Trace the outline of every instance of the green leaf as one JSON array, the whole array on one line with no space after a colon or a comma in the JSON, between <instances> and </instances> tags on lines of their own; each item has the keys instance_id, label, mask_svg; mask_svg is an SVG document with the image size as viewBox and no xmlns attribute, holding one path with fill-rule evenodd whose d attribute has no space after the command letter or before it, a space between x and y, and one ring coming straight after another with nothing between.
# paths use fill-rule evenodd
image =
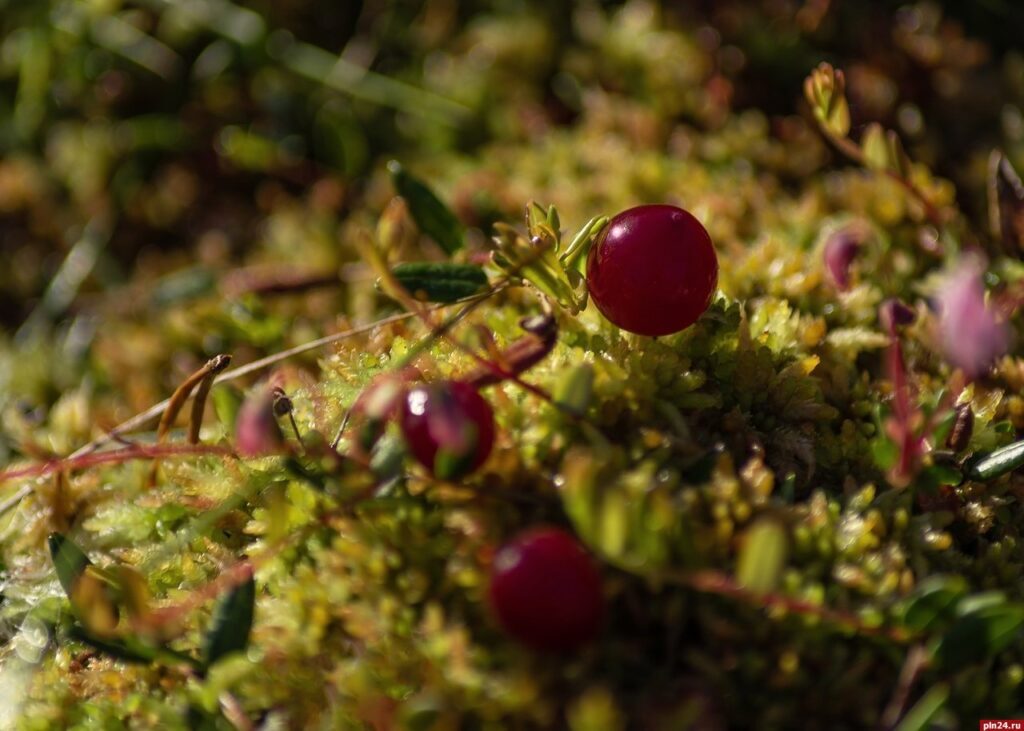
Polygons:
<instances>
[{"instance_id":1,"label":"green leaf","mask_svg":"<svg viewBox=\"0 0 1024 731\"><path fill-rule=\"evenodd\" d=\"M247 581L238 586L223 598L214 613L210 629L205 637L202 656L204 666L208 667L227 654L238 651L244 651L247 645L253 620L255 597L255 582L251 576Z\"/></svg>"},{"instance_id":2,"label":"green leaf","mask_svg":"<svg viewBox=\"0 0 1024 731\"><path fill-rule=\"evenodd\" d=\"M849 107L845 97L840 97L835 99L825 120L826 127L835 135L839 137L846 137L850 131L851 121Z\"/></svg>"},{"instance_id":3,"label":"green leaf","mask_svg":"<svg viewBox=\"0 0 1024 731\"><path fill-rule=\"evenodd\" d=\"M413 262L395 265L391 272L401 285L413 296L418 299L432 302L449 303L477 294L488 286L488 280L485 273L479 266L468 264L424 262Z\"/></svg>"},{"instance_id":4,"label":"green leaf","mask_svg":"<svg viewBox=\"0 0 1024 731\"><path fill-rule=\"evenodd\" d=\"M911 171L911 163L906 153L898 134L893 130L888 130L886 135L889 152L889 156L891 163L897 174L905 178L909 176Z\"/></svg>"},{"instance_id":5,"label":"green leaf","mask_svg":"<svg viewBox=\"0 0 1024 731\"><path fill-rule=\"evenodd\" d=\"M940 621L952 619L958 601L966 595L969 589L966 580L960 576L933 576L924 580L917 586L905 611L903 621L908 628L915 631L927 631L934 628Z\"/></svg>"},{"instance_id":6,"label":"green leaf","mask_svg":"<svg viewBox=\"0 0 1024 731\"><path fill-rule=\"evenodd\" d=\"M1007 598L1004 592L997 590L991 590L973 594L962 599L956 606L956 617L963 617L996 606L1003 606L1007 604Z\"/></svg>"},{"instance_id":7,"label":"green leaf","mask_svg":"<svg viewBox=\"0 0 1024 731\"><path fill-rule=\"evenodd\" d=\"M885 470L889 469L896 464L899 454L899 448L895 443L882 433L870 442L870 449L873 461L880 469Z\"/></svg>"},{"instance_id":8,"label":"green leaf","mask_svg":"<svg viewBox=\"0 0 1024 731\"><path fill-rule=\"evenodd\" d=\"M244 400L244 393L231 384L227 383L218 385L211 390L211 398L217 418L229 433L234 433L238 413Z\"/></svg>"},{"instance_id":9,"label":"green leaf","mask_svg":"<svg viewBox=\"0 0 1024 731\"><path fill-rule=\"evenodd\" d=\"M89 645L102 652L114 658L128 662L147 664L157 661L167 664L185 664L198 669L200 665L193 657L166 647L150 644L136 637L129 636L118 639L99 639L80 626L75 626L70 629L69 633L72 638Z\"/></svg>"},{"instance_id":10,"label":"green leaf","mask_svg":"<svg viewBox=\"0 0 1024 731\"><path fill-rule=\"evenodd\" d=\"M93 636L83 628L77 626L70 629L70 635L75 639L91 646L107 655L124 661L148 664L152 662L157 658L158 652L157 648L145 645L131 646L124 642L108 639L101 639Z\"/></svg>"},{"instance_id":11,"label":"green leaf","mask_svg":"<svg viewBox=\"0 0 1024 731\"><path fill-rule=\"evenodd\" d=\"M938 642L935 648L935 657L942 666L952 672L959 671L963 666L983 661L995 656L1021 635L1024 624L1024 606L1017 604L1001 603L985 605L962 616Z\"/></svg>"},{"instance_id":12,"label":"green leaf","mask_svg":"<svg viewBox=\"0 0 1024 731\"><path fill-rule=\"evenodd\" d=\"M866 166L873 170L885 170L891 168L890 149L886 140L885 133L881 126L876 123L870 123L861 140L861 146Z\"/></svg>"},{"instance_id":13,"label":"green leaf","mask_svg":"<svg viewBox=\"0 0 1024 731\"><path fill-rule=\"evenodd\" d=\"M937 445L941 445L945 444L952 430L957 417L957 412L954 410L949 410L937 421L932 433L932 442Z\"/></svg>"},{"instance_id":14,"label":"green leaf","mask_svg":"<svg viewBox=\"0 0 1024 731\"><path fill-rule=\"evenodd\" d=\"M788 539L784 527L776 520L769 518L762 518L746 531L737 566L737 580L743 587L756 592L766 592L774 590L777 586L786 563L788 551Z\"/></svg>"},{"instance_id":15,"label":"green leaf","mask_svg":"<svg viewBox=\"0 0 1024 731\"><path fill-rule=\"evenodd\" d=\"M564 266L569 269L575 266L577 260L584 258L589 251L590 246L605 228L610 219L606 216L595 216L584 225L559 257Z\"/></svg>"},{"instance_id":16,"label":"green leaf","mask_svg":"<svg viewBox=\"0 0 1024 731\"><path fill-rule=\"evenodd\" d=\"M370 469L379 480L383 481L392 479L401 475L404 471L407 452L405 441L396 434L385 433L373 448L370 461Z\"/></svg>"},{"instance_id":17,"label":"green leaf","mask_svg":"<svg viewBox=\"0 0 1024 731\"><path fill-rule=\"evenodd\" d=\"M940 684L929 689L910 710L894 731L922 731L929 728L932 720L947 702L950 692L948 685Z\"/></svg>"},{"instance_id":18,"label":"green leaf","mask_svg":"<svg viewBox=\"0 0 1024 731\"><path fill-rule=\"evenodd\" d=\"M405 200L411 215L421 230L437 242L446 253L451 254L463 247L463 227L452 212L434 193L426 184L406 171L398 161L390 161L387 166L396 190Z\"/></svg>"},{"instance_id":19,"label":"green leaf","mask_svg":"<svg viewBox=\"0 0 1024 731\"><path fill-rule=\"evenodd\" d=\"M992 480L1013 471L1024 464L1024 439L996 450L985 456L981 457L970 464L966 472L966 477L973 480L982 481Z\"/></svg>"},{"instance_id":20,"label":"green leaf","mask_svg":"<svg viewBox=\"0 0 1024 731\"><path fill-rule=\"evenodd\" d=\"M554 392L555 401L564 408L577 415L584 414L591 401L593 393L594 371L593 366L588 363L581 363L568 369L559 379Z\"/></svg>"},{"instance_id":21,"label":"green leaf","mask_svg":"<svg viewBox=\"0 0 1024 731\"><path fill-rule=\"evenodd\" d=\"M960 470L949 464L935 463L922 470L918 476L915 483L917 489L927 493L935 494L941 486L957 486L963 482L963 475Z\"/></svg>"},{"instance_id":22,"label":"green leaf","mask_svg":"<svg viewBox=\"0 0 1024 731\"><path fill-rule=\"evenodd\" d=\"M48 538L48 544L53 563L60 583L66 594L71 598L73 589L80 576L91 563L88 557L75 543L65 536L59 533L51 533Z\"/></svg>"}]
</instances>

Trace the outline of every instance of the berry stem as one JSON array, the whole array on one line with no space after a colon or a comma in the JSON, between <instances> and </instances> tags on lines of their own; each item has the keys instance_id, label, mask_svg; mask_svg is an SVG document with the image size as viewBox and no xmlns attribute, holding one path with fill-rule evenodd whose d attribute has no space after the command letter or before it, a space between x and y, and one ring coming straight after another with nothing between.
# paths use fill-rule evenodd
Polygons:
<instances>
[{"instance_id":1,"label":"berry stem","mask_svg":"<svg viewBox=\"0 0 1024 731\"><path fill-rule=\"evenodd\" d=\"M913 181L894 170L887 169L882 171L887 176L901 185L921 205L928 220L937 229L945 228L947 216L927 196ZM867 162L863 149L849 138L839 136L829 129L818 120L818 128L822 135L838 150L849 159L862 166L867 167ZM933 252L926 249L929 254Z\"/></svg>"}]
</instances>

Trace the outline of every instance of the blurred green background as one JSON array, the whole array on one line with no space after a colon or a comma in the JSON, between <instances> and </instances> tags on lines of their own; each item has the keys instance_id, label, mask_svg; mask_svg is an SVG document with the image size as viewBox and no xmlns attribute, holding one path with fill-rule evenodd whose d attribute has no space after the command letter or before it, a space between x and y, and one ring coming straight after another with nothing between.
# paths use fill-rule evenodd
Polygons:
<instances>
[{"instance_id":1,"label":"blurred green background","mask_svg":"<svg viewBox=\"0 0 1024 731\"><path fill-rule=\"evenodd\" d=\"M570 124L591 88L641 97L671 118L713 128L730 110L757 107L782 118L796 110L803 76L821 59L847 67L857 122L872 119L902 130L915 156L960 183L977 183L983 153L996 143L1021 154L1023 60L1016 30L1024 25L1024 9L1008 0L911 4L780 0L652 3L418 0L321 2L307 0L235 4L225 1L7 0L0 4L0 257L0 322L8 331L20 327L34 310L37 321L57 321L85 293L102 292L128 282L139 267L166 270L209 257L236 257L251 244L275 187L294 193L320 186L323 202L342 219L382 155L421 156L451 148L469 154L486 140L529 136L545 126ZM643 54L643 15L661 11L667 24L693 29L697 49ZM90 222L75 270L41 303L44 293ZM712 87L720 108L676 90L691 76ZM622 13L621 34L602 35L599 18ZM979 198L963 203L979 212Z\"/></svg>"}]
</instances>

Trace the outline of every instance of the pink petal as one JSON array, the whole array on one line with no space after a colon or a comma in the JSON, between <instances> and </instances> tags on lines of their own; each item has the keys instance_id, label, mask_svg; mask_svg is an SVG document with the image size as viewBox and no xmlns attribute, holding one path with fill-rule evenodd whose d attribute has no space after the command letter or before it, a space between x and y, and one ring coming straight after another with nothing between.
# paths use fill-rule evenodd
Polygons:
<instances>
[{"instance_id":1,"label":"pink petal","mask_svg":"<svg viewBox=\"0 0 1024 731\"><path fill-rule=\"evenodd\" d=\"M980 262L966 259L946 280L938 298L940 310L940 343L947 361L964 371L968 377L975 378L984 373L991 365L995 359L1006 352L1008 345L1008 333L1005 323L999 321L995 313L985 301L985 290L981 279L982 269Z\"/></svg>"},{"instance_id":2,"label":"pink petal","mask_svg":"<svg viewBox=\"0 0 1024 731\"><path fill-rule=\"evenodd\" d=\"M284 440L274 413L272 391L268 386L262 386L245 400L239 410L236 421L235 447L238 454L245 457L255 457L282 452Z\"/></svg>"},{"instance_id":3,"label":"pink petal","mask_svg":"<svg viewBox=\"0 0 1024 731\"><path fill-rule=\"evenodd\" d=\"M826 272L834 286L841 291L849 289L851 282L851 266L857 255L862 244L862 239L858 232L851 228L845 228L832 233L826 242L823 254Z\"/></svg>"},{"instance_id":4,"label":"pink petal","mask_svg":"<svg viewBox=\"0 0 1024 731\"><path fill-rule=\"evenodd\" d=\"M891 298L882 303L879 309L879 319L890 335L895 337L897 327L912 324L916 318L916 312L911 308L896 298Z\"/></svg>"}]
</instances>

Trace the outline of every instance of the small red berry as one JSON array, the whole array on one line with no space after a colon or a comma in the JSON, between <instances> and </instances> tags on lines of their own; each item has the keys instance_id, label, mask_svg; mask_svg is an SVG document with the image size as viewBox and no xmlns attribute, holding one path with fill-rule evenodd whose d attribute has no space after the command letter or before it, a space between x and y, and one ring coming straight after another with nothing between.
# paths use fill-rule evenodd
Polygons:
<instances>
[{"instance_id":1,"label":"small red berry","mask_svg":"<svg viewBox=\"0 0 1024 731\"><path fill-rule=\"evenodd\" d=\"M491 574L489 596L492 608L500 624L508 634L534 649L547 652L569 652L595 639L600 630L604 612L604 600L601 577L594 561L573 535L561 529L541 526L524 532L502 547L495 556Z\"/></svg>"},{"instance_id":2,"label":"small red berry","mask_svg":"<svg viewBox=\"0 0 1024 731\"><path fill-rule=\"evenodd\" d=\"M459 381L441 381L416 386L408 391L402 406L401 427L407 445L415 459L440 479L455 479L476 470L485 462L492 449L495 432L493 412L487 401L470 384Z\"/></svg>"},{"instance_id":3,"label":"small red berry","mask_svg":"<svg viewBox=\"0 0 1024 731\"><path fill-rule=\"evenodd\" d=\"M685 210L670 205L648 205L629 209L613 217L592 247L587 261L587 280L590 296L607 319L622 329L642 335L657 336L678 332L693 324L707 308L717 285L718 263L713 244L706 230L697 219Z\"/></svg>"}]
</instances>

